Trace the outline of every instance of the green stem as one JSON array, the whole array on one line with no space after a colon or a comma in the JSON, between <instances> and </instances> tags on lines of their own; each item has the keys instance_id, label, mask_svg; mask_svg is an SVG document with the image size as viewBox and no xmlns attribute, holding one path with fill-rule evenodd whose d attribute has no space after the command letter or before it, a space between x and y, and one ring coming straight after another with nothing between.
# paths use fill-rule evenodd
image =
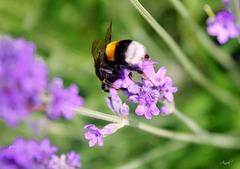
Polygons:
<instances>
[{"instance_id":1,"label":"green stem","mask_svg":"<svg viewBox=\"0 0 240 169\"><path fill-rule=\"evenodd\" d=\"M189 127L196 135L203 139L207 139L205 138L209 135L207 131L204 130L197 124L192 120L183 114L178 110L176 108L173 110L173 114L174 114Z\"/></svg>"},{"instance_id":2,"label":"green stem","mask_svg":"<svg viewBox=\"0 0 240 169\"><path fill-rule=\"evenodd\" d=\"M174 53L188 73L189 73L194 80L207 90L220 101L225 104L232 108L239 110L239 105L240 101L238 97L234 96L230 93L220 88L214 84L209 80L190 62L186 56L179 47L178 45L173 39L156 21L137 0L130 0L131 2L134 6L153 28L163 39Z\"/></svg>"},{"instance_id":3,"label":"green stem","mask_svg":"<svg viewBox=\"0 0 240 169\"><path fill-rule=\"evenodd\" d=\"M83 115L86 116L95 118L111 122L120 124L125 120L115 115L111 115L103 113L89 109L81 107L82 108L74 108L74 112L77 114Z\"/></svg>"},{"instance_id":4,"label":"green stem","mask_svg":"<svg viewBox=\"0 0 240 169\"><path fill-rule=\"evenodd\" d=\"M186 133L179 133L164 129L152 126L144 123L129 119L124 119L116 116L110 115L96 111L85 108L74 108L75 113L78 114L87 116L112 122L129 126L142 130L155 135L176 140L193 143L200 144L209 144L213 146L225 148L235 148L240 149L240 139L233 137L225 135L209 133L208 135L204 135L202 138L195 135L190 134Z\"/></svg>"},{"instance_id":5,"label":"green stem","mask_svg":"<svg viewBox=\"0 0 240 169\"><path fill-rule=\"evenodd\" d=\"M129 119L126 123L127 126L130 126L148 132L157 136L159 136L173 139L183 141L195 143L199 143L198 144L202 143L202 140L198 137L194 135L190 134L183 133L179 133L173 132L168 130L155 127L144 123Z\"/></svg>"}]
</instances>

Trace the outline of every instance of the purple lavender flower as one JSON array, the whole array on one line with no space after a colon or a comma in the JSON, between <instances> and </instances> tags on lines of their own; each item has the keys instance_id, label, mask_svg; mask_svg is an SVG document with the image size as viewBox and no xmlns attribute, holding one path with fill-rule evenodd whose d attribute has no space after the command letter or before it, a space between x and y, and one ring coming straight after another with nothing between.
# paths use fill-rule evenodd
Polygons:
<instances>
[{"instance_id":1,"label":"purple lavender flower","mask_svg":"<svg viewBox=\"0 0 240 169\"><path fill-rule=\"evenodd\" d=\"M47 162L49 157L53 154L58 151L58 148L56 146L52 146L51 148L50 141L50 140L46 138L44 139L42 139L42 140L38 147L38 150L36 150L36 157L37 161L43 162Z\"/></svg>"},{"instance_id":2,"label":"purple lavender flower","mask_svg":"<svg viewBox=\"0 0 240 169\"><path fill-rule=\"evenodd\" d=\"M168 81L170 82L165 83L161 89L162 91L161 97L164 99L165 97L169 102L173 102L173 94L171 93L177 92L178 89L176 87L172 87L173 85L173 81Z\"/></svg>"},{"instance_id":3,"label":"purple lavender flower","mask_svg":"<svg viewBox=\"0 0 240 169\"><path fill-rule=\"evenodd\" d=\"M235 23L235 17L232 13L225 9L224 9L219 12L218 12L214 18L208 18L207 23L208 24L207 31L210 35L215 36L217 36L217 39L220 44L223 44L227 42L229 38L236 38L238 37L240 33L240 29L239 28Z\"/></svg>"},{"instance_id":4,"label":"purple lavender flower","mask_svg":"<svg viewBox=\"0 0 240 169\"><path fill-rule=\"evenodd\" d=\"M75 167L81 168L81 163L79 162L80 156L81 155L77 154L73 151L69 153L67 153L67 157L65 154L61 154L59 158L56 154L55 156L55 154L51 156L51 160L50 158L48 165L49 169L75 169Z\"/></svg>"},{"instance_id":5,"label":"purple lavender flower","mask_svg":"<svg viewBox=\"0 0 240 169\"><path fill-rule=\"evenodd\" d=\"M69 165L69 166L74 167L79 167L80 168L81 167L81 163L79 162L80 156L81 155L77 154L73 151L67 154L67 161Z\"/></svg>"},{"instance_id":6,"label":"purple lavender flower","mask_svg":"<svg viewBox=\"0 0 240 169\"><path fill-rule=\"evenodd\" d=\"M147 95L144 95L144 97L139 97L138 100L139 104L136 109L135 112L136 114L140 116L145 115L145 116L147 119L151 119L153 113L153 115L159 115L160 110L158 109L156 105L157 101L157 99L153 99L149 94L145 94Z\"/></svg>"},{"instance_id":7,"label":"purple lavender flower","mask_svg":"<svg viewBox=\"0 0 240 169\"><path fill-rule=\"evenodd\" d=\"M91 147L95 145L97 142L99 146L103 146L104 144L104 142L102 140L103 133L102 133L100 129L99 129L94 125L90 124L92 125L87 125L83 128L85 129L89 129L89 131L85 133L85 138L91 141L89 141L89 146Z\"/></svg>"},{"instance_id":8,"label":"purple lavender flower","mask_svg":"<svg viewBox=\"0 0 240 169\"><path fill-rule=\"evenodd\" d=\"M83 105L83 98L80 96L78 96L79 89L78 88L75 84L72 84L68 87L70 88L64 89L64 88L62 79L58 78L54 78L51 84L50 83L49 91L51 98L51 103L48 105L46 113L48 118L52 120L57 120L61 115L64 116L65 119L69 120L73 118L74 117L74 113L73 108L75 107L79 107Z\"/></svg>"},{"instance_id":9,"label":"purple lavender flower","mask_svg":"<svg viewBox=\"0 0 240 169\"><path fill-rule=\"evenodd\" d=\"M11 127L16 126L20 120L27 117L31 113L33 109L41 105L40 93L46 88L47 84L47 75L48 71L46 66L43 61L35 58L35 48L34 44L30 42L26 42L23 38L13 39L6 37L0 37L0 117Z\"/></svg>"},{"instance_id":10,"label":"purple lavender flower","mask_svg":"<svg viewBox=\"0 0 240 169\"><path fill-rule=\"evenodd\" d=\"M52 148L50 145L50 141L47 139L43 139L43 141L39 145L37 141L33 139L25 140L22 138L17 138L13 143L13 145L4 147L0 150L0 168L21 169L23 168L26 169L41 168L48 169L48 158L52 155L57 151L57 147L53 146Z\"/></svg>"},{"instance_id":11,"label":"purple lavender flower","mask_svg":"<svg viewBox=\"0 0 240 169\"><path fill-rule=\"evenodd\" d=\"M90 124L92 125L87 125L83 128L85 129L89 129L89 131L85 133L85 138L91 141L89 141L89 146L91 147L95 145L97 142L99 146L103 146L104 144L103 140L102 139L103 136L106 136L112 134L118 129L122 127L122 125L120 124L114 123L113 123L106 125L103 129L99 129L94 125Z\"/></svg>"}]
</instances>

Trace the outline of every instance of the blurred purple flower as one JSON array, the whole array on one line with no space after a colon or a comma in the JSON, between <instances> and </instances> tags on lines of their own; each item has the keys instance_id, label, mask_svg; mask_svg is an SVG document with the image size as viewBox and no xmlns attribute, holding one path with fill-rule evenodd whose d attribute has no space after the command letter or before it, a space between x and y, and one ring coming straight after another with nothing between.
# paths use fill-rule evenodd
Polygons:
<instances>
[{"instance_id":1,"label":"blurred purple flower","mask_svg":"<svg viewBox=\"0 0 240 169\"><path fill-rule=\"evenodd\" d=\"M104 145L104 141L103 143L102 138L103 134L101 130L96 127L97 126L90 124L92 125L87 125L83 128L85 129L89 129L89 131L84 134L86 139L90 140L89 142L89 146L91 147L95 145L97 142L99 146L103 146Z\"/></svg>"},{"instance_id":2,"label":"blurred purple flower","mask_svg":"<svg viewBox=\"0 0 240 169\"><path fill-rule=\"evenodd\" d=\"M57 120L60 116L64 116L65 119L69 120L73 118L74 116L74 112L73 108L75 107L79 107L83 105L83 98L80 96L78 96L79 89L78 88L75 84L72 84L68 87L70 88L64 89L64 88L62 79L58 78L54 78L52 82L49 86L49 91L51 99L50 104L48 105L46 113L48 118L52 120Z\"/></svg>"},{"instance_id":3,"label":"blurred purple flower","mask_svg":"<svg viewBox=\"0 0 240 169\"><path fill-rule=\"evenodd\" d=\"M220 44L223 44L227 42L229 38L236 38L238 37L240 33L240 29L239 28L235 23L236 20L234 15L232 13L225 9L222 10L216 14L216 15L213 19L212 17L208 18L207 23L208 24L207 31L211 36L217 36L217 39Z\"/></svg>"},{"instance_id":4,"label":"blurred purple flower","mask_svg":"<svg viewBox=\"0 0 240 169\"><path fill-rule=\"evenodd\" d=\"M55 156L55 154L51 156L51 160L50 158L48 165L49 169L75 169L75 167L81 168L81 164L80 161L79 163L80 155L76 153L73 151L69 153L67 153L67 157L65 154L61 154L59 158L56 154Z\"/></svg>"},{"instance_id":5,"label":"blurred purple flower","mask_svg":"<svg viewBox=\"0 0 240 169\"><path fill-rule=\"evenodd\" d=\"M81 155L77 154L73 151L67 154L67 161L69 165L69 166L74 167L79 167L80 168L81 167L81 163L79 162L80 156Z\"/></svg>"},{"instance_id":6,"label":"blurred purple flower","mask_svg":"<svg viewBox=\"0 0 240 169\"><path fill-rule=\"evenodd\" d=\"M21 137L16 139L13 143L13 145L4 147L0 150L0 168L20 169L24 168L25 169L41 168L48 169L48 158L57 151L57 147L53 146L52 148L50 145L50 141L47 139L43 139L43 140L39 145L37 141L33 139L25 140Z\"/></svg>"},{"instance_id":7,"label":"blurred purple flower","mask_svg":"<svg viewBox=\"0 0 240 169\"><path fill-rule=\"evenodd\" d=\"M26 42L23 38L12 39L7 37L0 37L0 117L11 127L16 126L20 120L27 117L31 112L35 108L41 104L40 95L41 92L44 91L47 85L47 78L48 70L44 62L39 59L35 59L35 48L34 44L30 42Z\"/></svg>"}]
</instances>

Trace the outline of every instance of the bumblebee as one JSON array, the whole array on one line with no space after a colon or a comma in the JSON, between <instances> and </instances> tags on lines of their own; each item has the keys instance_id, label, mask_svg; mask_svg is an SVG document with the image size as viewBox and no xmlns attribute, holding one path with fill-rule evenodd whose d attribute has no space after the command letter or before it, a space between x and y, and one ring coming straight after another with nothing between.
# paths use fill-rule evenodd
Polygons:
<instances>
[{"instance_id":1,"label":"bumblebee","mask_svg":"<svg viewBox=\"0 0 240 169\"><path fill-rule=\"evenodd\" d=\"M109 87L115 87L116 89L120 89L115 86L113 84L114 81L120 78L120 76L121 72L125 69L138 72L143 78L147 78L146 76L139 67L133 66L132 65L139 63L145 59L143 58L150 59L149 55L148 55L144 46L140 43L136 41L128 40L122 40L111 42L111 37L112 29L111 31L112 23L110 23L110 25L106 33L106 36L104 41L97 39L93 42L92 47L92 54L94 59L95 65L95 71L98 78L102 83L102 91L109 92L109 91L110 90L106 89L106 85Z\"/></svg>"}]
</instances>

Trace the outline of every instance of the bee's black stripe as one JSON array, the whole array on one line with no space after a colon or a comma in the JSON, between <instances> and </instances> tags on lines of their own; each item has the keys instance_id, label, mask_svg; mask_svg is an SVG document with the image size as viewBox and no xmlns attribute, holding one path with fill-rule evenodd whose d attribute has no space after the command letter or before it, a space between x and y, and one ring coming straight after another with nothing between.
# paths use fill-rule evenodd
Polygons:
<instances>
[{"instance_id":1,"label":"bee's black stripe","mask_svg":"<svg viewBox=\"0 0 240 169\"><path fill-rule=\"evenodd\" d=\"M133 40L122 40L124 41L120 41L117 45L115 51L115 60L117 64L126 64L125 57L125 52L126 52L129 45L132 41Z\"/></svg>"}]
</instances>

